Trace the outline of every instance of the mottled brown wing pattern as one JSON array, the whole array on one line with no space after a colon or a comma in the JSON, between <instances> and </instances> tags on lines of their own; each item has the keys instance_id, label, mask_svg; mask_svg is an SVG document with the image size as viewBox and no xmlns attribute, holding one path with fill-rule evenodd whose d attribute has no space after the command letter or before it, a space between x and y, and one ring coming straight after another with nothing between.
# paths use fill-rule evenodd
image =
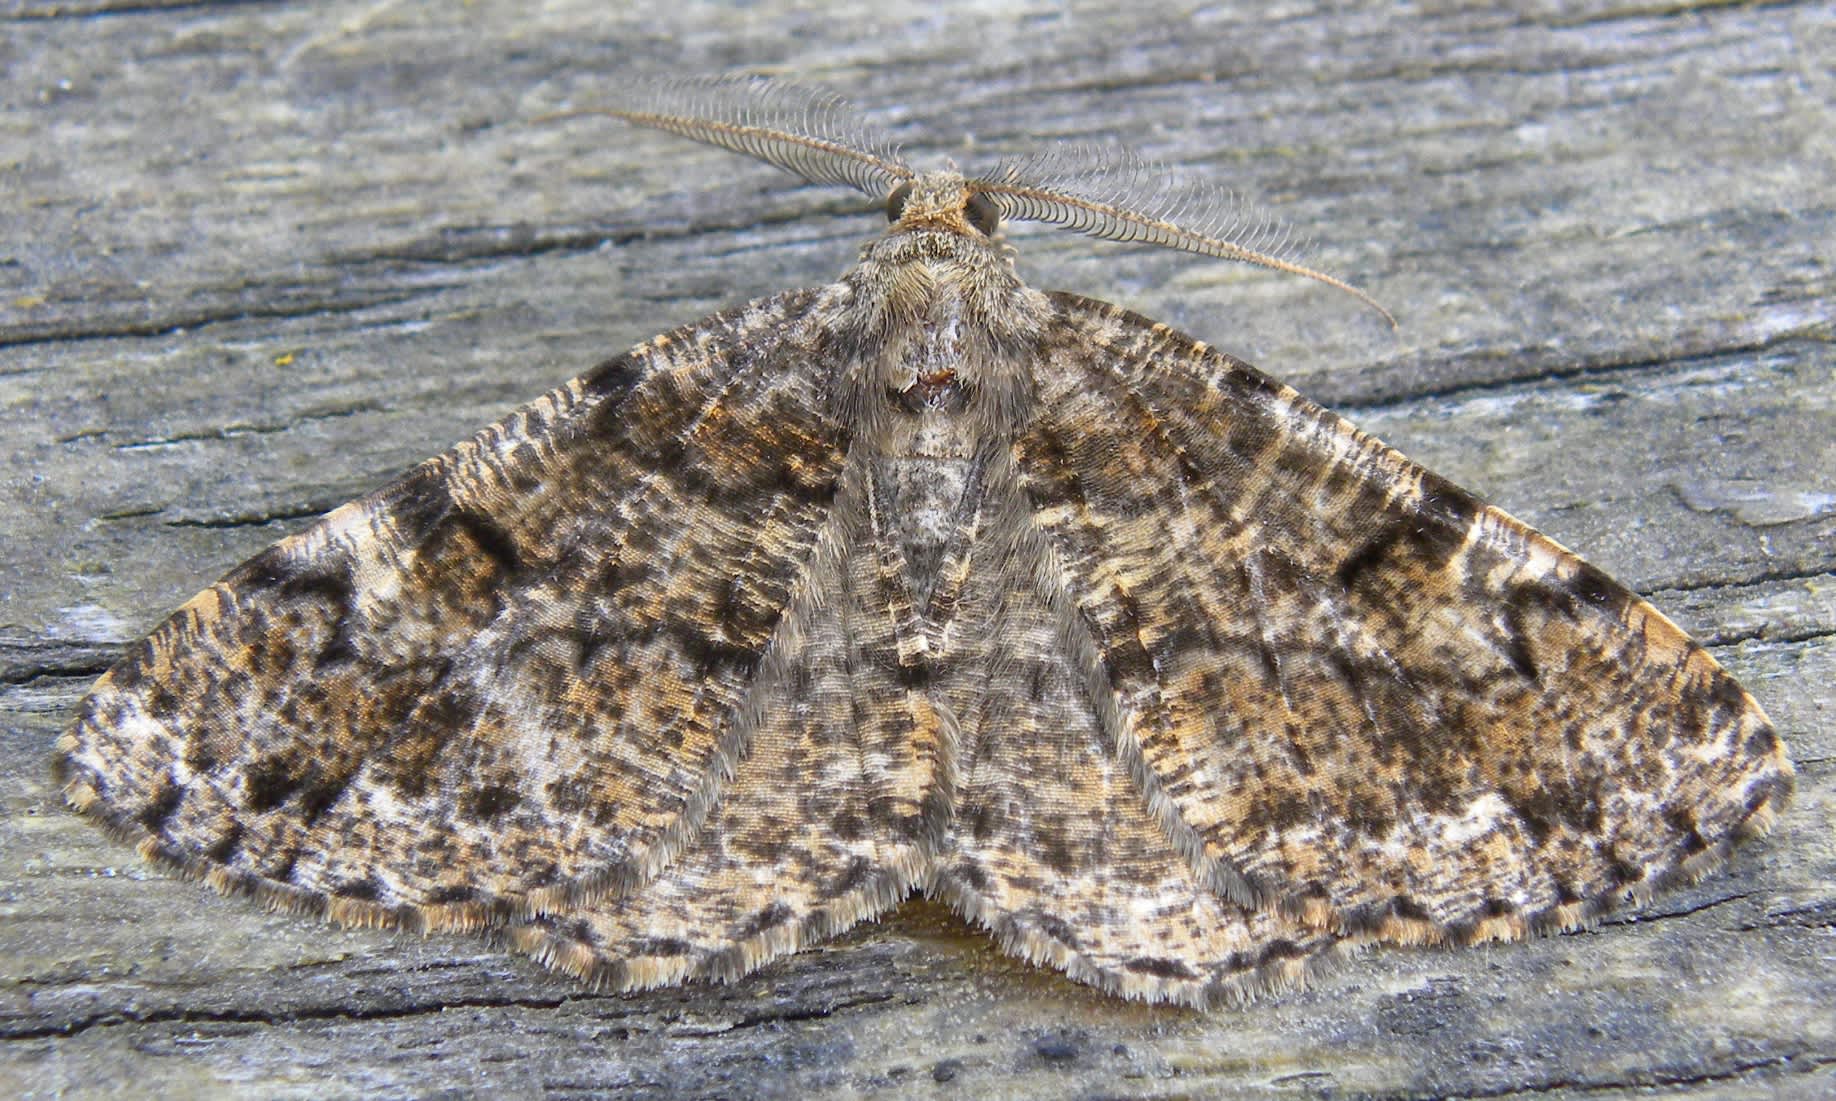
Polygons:
<instances>
[{"instance_id":1,"label":"mottled brown wing pattern","mask_svg":"<svg viewBox=\"0 0 1836 1101\"><path fill-rule=\"evenodd\" d=\"M1531 928L1572 925L1620 900L1708 869L1742 836L1765 828L1791 792L1791 767L1759 706L1701 649L1646 603L1540 534L1424 470L1247 366L1117 307L1061 294L1038 374L1038 416L1016 445L1026 496L1059 561L1054 573L1092 635L1121 759L1137 765L1159 823L1205 877L1298 917L1389 941L1518 937Z\"/></svg>"},{"instance_id":2,"label":"mottled brown wing pattern","mask_svg":"<svg viewBox=\"0 0 1836 1101\"><path fill-rule=\"evenodd\" d=\"M991 193L1027 198L1027 208L1336 282L1327 276L1069 192L905 168L748 114L735 125L659 112L619 113L796 165L813 156L903 181L887 203L893 225L834 286L780 295L656 338L268 550L184 606L99 682L59 747L59 776L70 803L140 842L143 853L232 889L351 922L500 930L517 948L602 987L622 989L736 975L883 910L918 886L945 898L1013 953L1126 996L1208 1005L1291 984L1349 944L1504 938L1570 924L1711 867L1790 798L1791 766L1761 709L1705 652L1644 602L1552 542L1231 358L1114 306L1025 288L997 234Z\"/></svg>"},{"instance_id":3,"label":"mottled brown wing pattern","mask_svg":"<svg viewBox=\"0 0 1836 1101\"><path fill-rule=\"evenodd\" d=\"M782 622L779 641L760 665L754 698L738 719L749 730L748 749L695 842L639 891L612 895L527 920L509 930L514 944L539 959L608 989L642 988L696 978L731 979L814 940L831 936L905 898L923 877L928 852L925 798L936 764L941 718L926 694L900 682L901 601L890 599L904 583L898 554L879 554L868 499L869 466L857 451Z\"/></svg>"},{"instance_id":4,"label":"mottled brown wing pattern","mask_svg":"<svg viewBox=\"0 0 1836 1101\"><path fill-rule=\"evenodd\" d=\"M143 851L213 880L348 921L466 927L649 876L693 834L716 795L719 777L746 749L734 714L756 709L755 676L826 520L850 440L828 406L833 384L808 368L817 334L803 322L816 292L789 292L661 337L532 403L404 478L282 541L188 603L100 682L60 745L60 777L73 804L142 842Z\"/></svg>"},{"instance_id":5,"label":"mottled brown wing pattern","mask_svg":"<svg viewBox=\"0 0 1836 1101\"><path fill-rule=\"evenodd\" d=\"M1025 506L1011 458L991 462L976 554L939 669L938 695L955 717L954 814L929 887L1022 959L1048 965L1114 994L1204 1006L1295 985L1343 938L1331 925L1309 925L1274 908L1249 908L1228 899L1195 871L1154 816L1113 740L1114 709L1105 710L1096 647L1050 560L1053 554Z\"/></svg>"}]
</instances>

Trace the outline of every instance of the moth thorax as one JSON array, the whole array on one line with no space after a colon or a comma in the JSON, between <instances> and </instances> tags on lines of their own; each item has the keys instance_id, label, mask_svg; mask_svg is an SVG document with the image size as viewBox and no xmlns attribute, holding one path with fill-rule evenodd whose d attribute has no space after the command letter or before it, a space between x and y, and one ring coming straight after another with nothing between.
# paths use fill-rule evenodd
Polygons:
<instances>
[{"instance_id":1,"label":"moth thorax","mask_svg":"<svg viewBox=\"0 0 1836 1101\"><path fill-rule=\"evenodd\" d=\"M936 413L961 413L968 407L968 393L962 378L951 369L945 368L934 372L920 372L911 385L892 394L895 405L904 412L912 414Z\"/></svg>"},{"instance_id":2,"label":"moth thorax","mask_svg":"<svg viewBox=\"0 0 1836 1101\"><path fill-rule=\"evenodd\" d=\"M889 380L895 406L906 413L960 413L968 407L975 383L973 363L965 351L961 325L955 317L940 324L926 324L918 327Z\"/></svg>"}]
</instances>

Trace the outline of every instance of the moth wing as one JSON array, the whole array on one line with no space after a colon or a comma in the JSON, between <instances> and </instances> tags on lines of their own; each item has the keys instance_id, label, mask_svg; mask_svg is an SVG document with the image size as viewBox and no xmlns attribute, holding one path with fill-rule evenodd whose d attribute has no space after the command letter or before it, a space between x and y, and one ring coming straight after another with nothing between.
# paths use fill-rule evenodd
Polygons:
<instances>
[{"instance_id":1,"label":"moth wing","mask_svg":"<svg viewBox=\"0 0 1836 1101\"><path fill-rule=\"evenodd\" d=\"M1763 830L1791 794L1791 764L1760 707L1703 650L1648 604L1544 536L1441 479L1256 371L1162 326L1103 303L1057 294L1057 321L1038 369L1039 415L1015 446L1030 512L1054 549L1050 575L1076 607L1117 747L1166 833L1224 893L1388 940L1481 939L1577 923L1620 900L1712 868L1738 838Z\"/></svg>"},{"instance_id":2,"label":"moth wing","mask_svg":"<svg viewBox=\"0 0 1836 1101\"><path fill-rule=\"evenodd\" d=\"M1020 496L1011 461L997 460L990 466L984 528L968 565L936 691L955 718L954 813L929 887L1015 955L1118 995L1201 1007L1295 985L1342 945L1342 935L1329 924L1310 925L1277 909L1244 906L1214 889L1156 820L1114 742L1113 721L1091 676L1097 658L1090 638L1050 567L1050 552Z\"/></svg>"},{"instance_id":3,"label":"moth wing","mask_svg":"<svg viewBox=\"0 0 1836 1101\"><path fill-rule=\"evenodd\" d=\"M745 741L757 669L779 634L830 506L849 438L826 404L832 380L818 377L811 290L776 296L665 335L540 398L403 478L276 544L185 605L98 682L60 746L58 768L69 802L140 842L142 852L214 882L351 922L465 926L649 877L695 832Z\"/></svg>"},{"instance_id":4,"label":"moth wing","mask_svg":"<svg viewBox=\"0 0 1836 1101\"><path fill-rule=\"evenodd\" d=\"M932 812L927 806L944 719L925 694L900 678L901 635L910 628L889 596L902 582L900 562L877 550L866 500L867 464L856 454L812 558L808 584L785 613L785 630L759 670L756 725L746 753L695 841L641 890L597 898L521 921L508 931L516 947L597 987L623 990L701 979L730 980L808 943L830 937L902 900L923 877Z\"/></svg>"}]
</instances>

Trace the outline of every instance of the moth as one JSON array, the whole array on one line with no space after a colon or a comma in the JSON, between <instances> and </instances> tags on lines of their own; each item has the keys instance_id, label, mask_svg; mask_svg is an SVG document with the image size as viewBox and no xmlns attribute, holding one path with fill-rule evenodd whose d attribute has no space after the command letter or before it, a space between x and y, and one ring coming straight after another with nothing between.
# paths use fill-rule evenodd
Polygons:
<instances>
[{"instance_id":1,"label":"moth","mask_svg":"<svg viewBox=\"0 0 1836 1101\"><path fill-rule=\"evenodd\" d=\"M1272 267L1361 292L1206 225L1183 224L1139 162L1011 162L985 175L916 171L823 92L747 80L677 83L610 115L725 147L882 200L890 225L835 284L780 293L656 336L268 549L190 601L99 680L57 748L57 774L69 804L137 843L143 856L229 891L348 924L484 932L598 987L619 990L739 976L924 892L945 901L1011 953L1124 997L1209 1006L1285 988L1358 945L1468 943L1567 928L1718 866L1737 841L1765 831L1793 789L1787 751L1750 695L1662 614L1594 567L1235 358L1107 302L1022 284L999 227L1021 218Z\"/></svg>"}]
</instances>

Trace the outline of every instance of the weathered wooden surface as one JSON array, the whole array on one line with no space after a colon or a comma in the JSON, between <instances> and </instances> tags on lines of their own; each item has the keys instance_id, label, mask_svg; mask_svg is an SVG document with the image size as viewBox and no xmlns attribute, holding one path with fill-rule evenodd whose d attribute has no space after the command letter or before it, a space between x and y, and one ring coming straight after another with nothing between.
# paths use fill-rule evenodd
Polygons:
<instances>
[{"instance_id":1,"label":"weathered wooden surface","mask_svg":"<svg viewBox=\"0 0 1836 1101\"><path fill-rule=\"evenodd\" d=\"M1833 8L1544 4L1514 16L1446 4L1182 8L984 4L951 16L914 4L679 6L625 14L604 3L169 5L7 1L0 16L0 1024L0 1095L594 1094L639 1097L853 1094L972 1096L1614 1095L1635 1089L1735 1097L1836 1093L1836 783L1830 722L1836 665L1836 358L1832 352ZM91 678L173 607L251 552L627 344L744 298L833 277L878 224L860 202L716 152L600 122L531 122L646 70L721 72L741 65L795 72L846 89L926 163L1115 138L1257 196L1324 242L1314 259L1368 288L1404 321L1395 336L1349 301L1297 280L1034 229L1017 238L1030 280L1125 303L1247 357L1549 532L1645 593L1711 646L1773 713L1800 767L1799 797L1774 836L1704 883L1584 934L1470 951L1396 951L1366 956L1309 991L1210 1016L1117 1002L1014 961L924 903L732 986L601 997L476 941L331 930L165 877L63 809L46 776L49 747Z\"/></svg>"}]
</instances>

